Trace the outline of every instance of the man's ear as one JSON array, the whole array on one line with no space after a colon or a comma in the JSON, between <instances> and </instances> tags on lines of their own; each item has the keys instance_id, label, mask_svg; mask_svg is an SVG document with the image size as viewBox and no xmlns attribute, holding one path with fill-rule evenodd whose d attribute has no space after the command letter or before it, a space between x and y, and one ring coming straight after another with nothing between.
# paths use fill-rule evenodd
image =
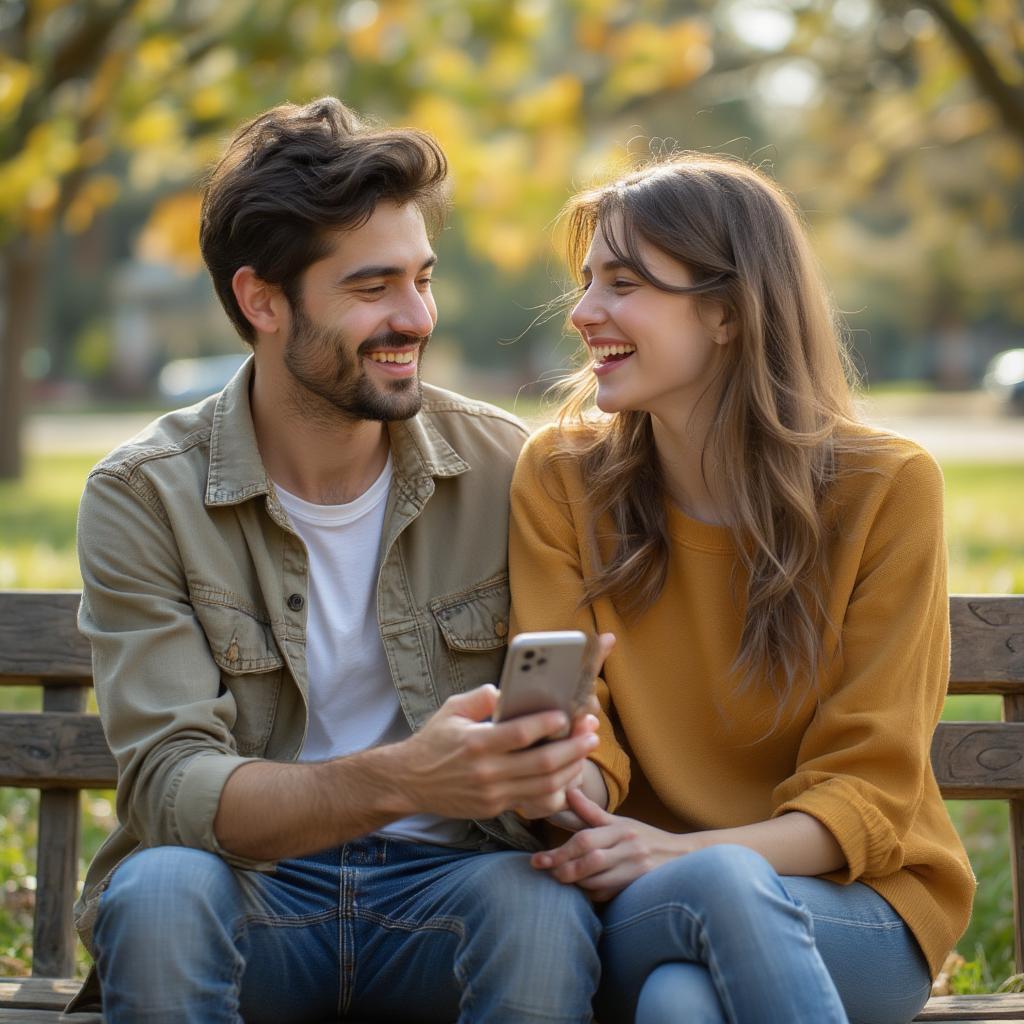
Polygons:
<instances>
[{"instance_id":1,"label":"man's ear","mask_svg":"<svg viewBox=\"0 0 1024 1024\"><path fill-rule=\"evenodd\" d=\"M279 287L263 281L251 266L243 266L236 271L232 279L232 289L241 311L259 334L276 334L286 326L285 311L287 304Z\"/></svg>"}]
</instances>

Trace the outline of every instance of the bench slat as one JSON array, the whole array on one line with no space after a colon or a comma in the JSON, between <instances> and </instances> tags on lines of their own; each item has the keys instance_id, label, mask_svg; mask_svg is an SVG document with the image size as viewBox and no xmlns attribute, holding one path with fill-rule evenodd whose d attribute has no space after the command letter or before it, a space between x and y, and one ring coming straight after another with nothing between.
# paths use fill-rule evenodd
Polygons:
<instances>
[{"instance_id":1,"label":"bench slat","mask_svg":"<svg viewBox=\"0 0 1024 1024\"><path fill-rule=\"evenodd\" d=\"M21 713L0 713L0 785L39 788L113 788L116 784L116 763L107 746L99 719L96 715L55 712Z\"/></svg>"},{"instance_id":2,"label":"bench slat","mask_svg":"<svg viewBox=\"0 0 1024 1024\"><path fill-rule=\"evenodd\" d=\"M1024 693L1024 603L1019 596L955 595L950 598L950 616L953 641L951 665L951 678L958 689L951 688L951 692L995 692ZM959 689L963 684L972 684L970 691ZM1005 689L985 689L989 686L1001 686Z\"/></svg>"},{"instance_id":3,"label":"bench slat","mask_svg":"<svg viewBox=\"0 0 1024 1024\"><path fill-rule=\"evenodd\" d=\"M931 747L931 758L936 778L945 797L953 799L1024 798L1024 723L988 722L942 722L937 728Z\"/></svg>"},{"instance_id":4,"label":"bench slat","mask_svg":"<svg viewBox=\"0 0 1024 1024\"><path fill-rule=\"evenodd\" d=\"M62 1010L79 989L81 983L71 978L5 978L0 981L0 1006L14 1008Z\"/></svg>"},{"instance_id":5,"label":"bench slat","mask_svg":"<svg viewBox=\"0 0 1024 1024\"><path fill-rule=\"evenodd\" d=\"M934 997L927 1003L925 1008L914 1021L999 1021L1024 1019L1024 994L1012 993L1002 993L997 995L969 995Z\"/></svg>"},{"instance_id":6,"label":"bench slat","mask_svg":"<svg viewBox=\"0 0 1024 1024\"><path fill-rule=\"evenodd\" d=\"M62 677L81 683L91 679L91 653L88 641L78 632L76 622L80 595L79 591L0 591L0 676L5 683L24 683L48 677Z\"/></svg>"}]
</instances>

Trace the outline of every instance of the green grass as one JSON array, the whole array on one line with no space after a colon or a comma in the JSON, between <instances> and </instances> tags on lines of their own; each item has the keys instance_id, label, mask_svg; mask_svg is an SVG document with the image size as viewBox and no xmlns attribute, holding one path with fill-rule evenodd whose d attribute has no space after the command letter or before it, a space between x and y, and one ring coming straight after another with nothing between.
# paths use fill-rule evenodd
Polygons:
<instances>
[{"instance_id":1,"label":"green grass","mask_svg":"<svg viewBox=\"0 0 1024 1024\"><path fill-rule=\"evenodd\" d=\"M25 479L17 483L0 483L0 588L80 587L74 543L76 506L86 475L101 453L87 456L48 455L29 458ZM950 589L954 592L1024 592L1024 466L995 464L944 464L947 493L947 534L950 552ZM1009 872L1007 805L1000 801L950 802L949 809L964 841L980 883L971 926L958 948L969 962L959 975L959 986L974 991L989 991L1013 971L1012 898ZM14 973L30 961L31 910L34 900L35 792L0 789L0 973ZM113 794L89 792L85 797L82 870L113 823ZM955 697L948 700L944 717L966 720L999 718L999 698ZM38 698L30 689L0 692L0 707L25 709L39 706Z\"/></svg>"}]
</instances>

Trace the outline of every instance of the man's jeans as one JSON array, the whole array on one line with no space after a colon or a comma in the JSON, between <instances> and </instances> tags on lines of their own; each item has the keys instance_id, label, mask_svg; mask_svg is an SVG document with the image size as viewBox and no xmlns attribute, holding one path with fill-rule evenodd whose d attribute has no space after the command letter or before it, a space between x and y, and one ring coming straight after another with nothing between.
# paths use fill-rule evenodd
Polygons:
<instances>
[{"instance_id":1,"label":"man's jeans","mask_svg":"<svg viewBox=\"0 0 1024 1024\"><path fill-rule=\"evenodd\" d=\"M608 905L603 916L602 960L605 972L597 1013L601 1021L653 1024L682 1021L695 1024L902 1024L913 1019L931 993L928 967L908 927L882 898L862 883L843 886L820 878L780 877L760 855L740 846L718 845L679 858L639 878Z\"/></svg>"},{"instance_id":2,"label":"man's jeans","mask_svg":"<svg viewBox=\"0 0 1024 1024\"><path fill-rule=\"evenodd\" d=\"M281 862L273 874L234 870L214 854L182 847L157 847L133 854L116 871L102 899L95 934L105 1016L109 1024L178 1024L319 1022L344 1018L414 1022L588 1022L600 971L596 948L601 925L583 893L530 868L527 854L511 851L471 852L369 837L305 858Z\"/></svg>"}]
</instances>

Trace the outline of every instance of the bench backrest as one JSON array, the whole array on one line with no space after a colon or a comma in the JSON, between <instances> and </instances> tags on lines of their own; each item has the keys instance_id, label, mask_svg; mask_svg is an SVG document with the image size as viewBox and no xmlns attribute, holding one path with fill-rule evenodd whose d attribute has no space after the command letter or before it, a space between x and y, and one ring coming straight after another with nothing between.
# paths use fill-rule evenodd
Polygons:
<instances>
[{"instance_id":1,"label":"bench backrest","mask_svg":"<svg viewBox=\"0 0 1024 1024\"><path fill-rule=\"evenodd\" d=\"M76 890L81 788L114 788L117 771L96 716L85 713L87 695L92 683L89 645L75 628L79 594L71 591L0 591L0 685L31 685L43 687L43 713L0 713L0 785L40 788L33 974L45 977L71 976L74 968L74 941L71 908ZM1017 971L1024 971L1020 885L1024 877L1024 595L1006 596L953 596L950 600L953 645L949 693L1002 695L1003 722L942 722L932 744L932 765L944 796L957 799L1006 799L1009 803Z\"/></svg>"}]
</instances>

